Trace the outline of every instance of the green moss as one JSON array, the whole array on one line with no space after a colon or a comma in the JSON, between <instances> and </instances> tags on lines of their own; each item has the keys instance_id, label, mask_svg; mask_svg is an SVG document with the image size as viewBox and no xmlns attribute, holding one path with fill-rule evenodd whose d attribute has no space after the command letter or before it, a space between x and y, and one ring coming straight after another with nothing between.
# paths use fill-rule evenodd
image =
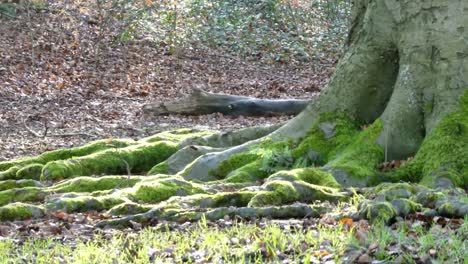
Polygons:
<instances>
[{"instance_id":1,"label":"green moss","mask_svg":"<svg viewBox=\"0 0 468 264\"><path fill-rule=\"evenodd\" d=\"M162 174L166 174L167 173L169 168L167 162L163 161L164 162L159 163L150 169L147 174L148 175Z\"/></svg>"},{"instance_id":2,"label":"green moss","mask_svg":"<svg viewBox=\"0 0 468 264\"><path fill-rule=\"evenodd\" d=\"M139 204L132 202L127 202L115 206L110 209L107 213L107 214L116 216L131 215L142 213L144 213L150 210L155 206L151 205L145 205Z\"/></svg>"},{"instance_id":3,"label":"green moss","mask_svg":"<svg viewBox=\"0 0 468 264\"><path fill-rule=\"evenodd\" d=\"M256 194L255 192L242 191L239 191L235 192L224 192L215 194L212 199L213 199L213 207L227 207L231 206L240 207L244 207L248 205L248 204L251 200Z\"/></svg>"},{"instance_id":4,"label":"green moss","mask_svg":"<svg viewBox=\"0 0 468 264\"><path fill-rule=\"evenodd\" d=\"M38 187L22 187L24 188L7 189L9 190L0 191L0 206L5 205L9 203L16 202L40 202L44 201L45 197L51 193L47 190L44 190L44 188Z\"/></svg>"},{"instance_id":5,"label":"green moss","mask_svg":"<svg viewBox=\"0 0 468 264\"><path fill-rule=\"evenodd\" d=\"M245 165L253 162L261 158L261 155L257 153L252 153L248 152L246 153L241 153L235 154L220 163L217 168L211 171L210 170L210 174L218 179L223 179L231 172Z\"/></svg>"},{"instance_id":6,"label":"green moss","mask_svg":"<svg viewBox=\"0 0 468 264\"><path fill-rule=\"evenodd\" d=\"M45 205L46 211L62 211L70 213L71 212L77 212L100 211L107 210L117 205L126 202L123 198L118 195L110 195L98 197L89 196L85 195L82 196L71 193L67 195L69 196L61 197L58 199L48 201Z\"/></svg>"},{"instance_id":7,"label":"green moss","mask_svg":"<svg viewBox=\"0 0 468 264\"><path fill-rule=\"evenodd\" d=\"M161 162L177 151L177 144L169 142L157 142L131 146L124 148L106 150L82 157L68 160L48 162L44 168L41 180L55 180L68 178L76 176L84 176L100 174L110 175L127 174L127 164L129 170L134 174L143 173L149 170L153 165Z\"/></svg>"},{"instance_id":8,"label":"green moss","mask_svg":"<svg viewBox=\"0 0 468 264\"><path fill-rule=\"evenodd\" d=\"M44 213L42 207L34 205L21 203L12 203L7 205L0 207L0 221L11 221L20 219L21 220L31 218L39 218L44 216Z\"/></svg>"},{"instance_id":9,"label":"green moss","mask_svg":"<svg viewBox=\"0 0 468 264\"><path fill-rule=\"evenodd\" d=\"M358 127L345 113L325 113L320 116L316 125L308 132L306 137L302 141L292 152L295 158L305 157L317 159L318 164L324 164L330 160L344 147L352 142L358 131ZM311 157L311 151L319 155L318 159Z\"/></svg>"},{"instance_id":10,"label":"green moss","mask_svg":"<svg viewBox=\"0 0 468 264\"><path fill-rule=\"evenodd\" d=\"M61 193L72 192L93 192L97 191L110 190L116 188L120 188L131 187L142 180L144 177L136 176L104 176L99 178L85 177L80 177L68 180L51 187L52 191Z\"/></svg>"},{"instance_id":11,"label":"green moss","mask_svg":"<svg viewBox=\"0 0 468 264\"><path fill-rule=\"evenodd\" d=\"M332 169L337 169L345 171L349 177L359 180L369 181L378 174L377 165L383 161L384 157L384 153L383 148L376 143L375 140L382 130L383 128L381 120L379 118L369 127L365 130L359 133L356 139L342 151L328 166Z\"/></svg>"},{"instance_id":12,"label":"green moss","mask_svg":"<svg viewBox=\"0 0 468 264\"><path fill-rule=\"evenodd\" d=\"M160 180L147 181L136 184L133 188L133 191L129 195L136 200L148 203L155 203L166 200L173 196L184 196L204 192L201 187L196 184L188 182L177 176L172 176L174 177L159 179Z\"/></svg>"},{"instance_id":13,"label":"green moss","mask_svg":"<svg viewBox=\"0 0 468 264\"><path fill-rule=\"evenodd\" d=\"M291 182L287 181L277 180L269 182L265 185L267 192L260 192L254 196L251 200L248 205L250 207L259 207L269 205L280 205L293 202L298 200L299 196L298 192Z\"/></svg>"},{"instance_id":14,"label":"green moss","mask_svg":"<svg viewBox=\"0 0 468 264\"><path fill-rule=\"evenodd\" d=\"M317 168L299 168L301 169L296 169L278 172L270 176L268 180L278 179L282 179L291 181L294 180L301 180L308 183L323 186L338 188L341 186L330 173L321 170Z\"/></svg>"},{"instance_id":15,"label":"green moss","mask_svg":"<svg viewBox=\"0 0 468 264\"><path fill-rule=\"evenodd\" d=\"M399 213L395 209L390 202L365 201L360 204L358 209L359 211L359 215L373 222L379 222L388 223Z\"/></svg>"},{"instance_id":16,"label":"green moss","mask_svg":"<svg viewBox=\"0 0 468 264\"><path fill-rule=\"evenodd\" d=\"M460 99L460 109L451 113L442 118L436 126L426 137L417 153L412 161L398 169L393 173L395 177L405 180L418 181L427 186L432 187L450 187L448 186L438 186L441 180L445 179L450 180L453 185L459 187L468 188L468 149L468 91Z\"/></svg>"},{"instance_id":17,"label":"green moss","mask_svg":"<svg viewBox=\"0 0 468 264\"><path fill-rule=\"evenodd\" d=\"M100 151L108 149L125 147L136 144L136 142L132 140L124 139L113 139L111 140L101 140L95 141L79 147L70 148L66 149L60 149L52 151L46 152L42 154L35 157L28 157L20 159L9 161L0 162L0 171L5 170L14 166L18 166L21 167L32 163L45 164L48 162L52 161L69 159L73 157L78 157L88 155Z\"/></svg>"},{"instance_id":18,"label":"green moss","mask_svg":"<svg viewBox=\"0 0 468 264\"><path fill-rule=\"evenodd\" d=\"M14 179L16 178L16 174L17 172L20 168L20 166L14 166L9 168L4 171L0 171L0 180L5 180Z\"/></svg>"},{"instance_id":19,"label":"green moss","mask_svg":"<svg viewBox=\"0 0 468 264\"><path fill-rule=\"evenodd\" d=\"M225 181L230 183L234 183L253 182L261 180L267 177L268 177L269 173L265 171L260 169L261 163L262 162L258 160L243 166L229 174Z\"/></svg>"},{"instance_id":20,"label":"green moss","mask_svg":"<svg viewBox=\"0 0 468 264\"><path fill-rule=\"evenodd\" d=\"M33 164L29 164L23 167L17 171L16 176L17 179L35 179L39 181L43 166L42 164L35 163L31 163Z\"/></svg>"},{"instance_id":21,"label":"green moss","mask_svg":"<svg viewBox=\"0 0 468 264\"><path fill-rule=\"evenodd\" d=\"M40 187L40 183L36 181L29 179L27 180L10 180L0 181L0 191L7 190L15 188L32 187Z\"/></svg>"},{"instance_id":22,"label":"green moss","mask_svg":"<svg viewBox=\"0 0 468 264\"><path fill-rule=\"evenodd\" d=\"M162 132L152 136L139 140L139 142L144 143L151 143L163 141L168 141L176 143L178 143L188 139L194 138L198 138L214 134L214 132L209 130L202 130L186 128L185 129L181 129L169 131Z\"/></svg>"}]
</instances>

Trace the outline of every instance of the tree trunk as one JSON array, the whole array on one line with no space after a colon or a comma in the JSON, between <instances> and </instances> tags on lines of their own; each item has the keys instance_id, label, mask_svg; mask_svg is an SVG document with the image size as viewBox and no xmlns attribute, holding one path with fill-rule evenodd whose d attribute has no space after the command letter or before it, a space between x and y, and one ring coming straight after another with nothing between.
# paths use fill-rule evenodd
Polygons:
<instances>
[{"instance_id":1,"label":"tree trunk","mask_svg":"<svg viewBox=\"0 0 468 264\"><path fill-rule=\"evenodd\" d=\"M467 216L466 190L468 186L468 4L465 0L441 1L356 0L354 4L354 15L346 52L326 90L294 119L270 133L271 128L248 129L226 134L209 131L181 130L161 133L138 141L116 140L112 142L99 141L77 148L48 152L36 157L0 162L0 175L4 181L0 185L0 218L41 216L44 212L58 210L74 211L105 210L112 215L130 215L118 220L105 221L101 225L120 224L157 218L173 220L197 220L204 214L213 220L228 214L238 214L244 217L302 217L320 215L323 211L309 205L317 200L337 201L349 199L352 194L346 187L365 187L366 197L350 217L363 217L375 220L389 221L398 215L403 216L416 211L459 217ZM16 181L28 178L50 181L68 180L48 187L41 187L37 181ZM390 170L379 170L393 160L405 164ZM89 178L84 175L123 174L127 175ZM44 206L34 206L31 202L46 201ZM150 176L130 176L150 171ZM74 191L73 195L62 194Z\"/></svg>"}]
</instances>

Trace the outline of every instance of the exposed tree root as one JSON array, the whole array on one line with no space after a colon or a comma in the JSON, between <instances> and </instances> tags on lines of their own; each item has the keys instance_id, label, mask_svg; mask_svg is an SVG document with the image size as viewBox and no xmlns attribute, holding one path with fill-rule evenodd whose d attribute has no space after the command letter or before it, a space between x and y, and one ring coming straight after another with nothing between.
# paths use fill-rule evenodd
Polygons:
<instances>
[{"instance_id":1,"label":"exposed tree root","mask_svg":"<svg viewBox=\"0 0 468 264\"><path fill-rule=\"evenodd\" d=\"M81 147L47 152L38 156L0 163L0 219L35 217L57 210L71 212L97 210L125 217L100 224L126 224L130 221L149 221L153 218L195 220L204 216L210 219L236 215L248 217L295 217L316 216L315 207L311 206L317 200L335 202L351 198L343 189L350 187L370 188L353 216L388 222L417 211L433 215L464 217L468 212L468 92L465 28L468 28L467 11L461 1L373 1L356 0L354 7L356 12L347 50L327 88L314 103L308 105L298 116L280 127L254 128L225 133L187 129L161 133L141 140L100 140ZM389 172L378 171L379 164L394 159L406 159L411 156L415 157L406 164ZM228 111L238 113L249 110L238 97L240 105L227 104ZM129 174L147 174L147 176L133 176ZM117 174L126 175L102 177Z\"/></svg>"}]
</instances>

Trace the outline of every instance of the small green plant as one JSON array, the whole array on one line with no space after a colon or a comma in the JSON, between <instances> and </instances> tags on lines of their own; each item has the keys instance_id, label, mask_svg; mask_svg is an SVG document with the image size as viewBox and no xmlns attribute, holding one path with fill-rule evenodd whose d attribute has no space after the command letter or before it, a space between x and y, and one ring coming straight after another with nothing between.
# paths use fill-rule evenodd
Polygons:
<instances>
[{"instance_id":1,"label":"small green plant","mask_svg":"<svg viewBox=\"0 0 468 264\"><path fill-rule=\"evenodd\" d=\"M3 16L7 17L8 18L16 18L17 12L17 7L15 4L11 3L0 3L0 17Z\"/></svg>"}]
</instances>

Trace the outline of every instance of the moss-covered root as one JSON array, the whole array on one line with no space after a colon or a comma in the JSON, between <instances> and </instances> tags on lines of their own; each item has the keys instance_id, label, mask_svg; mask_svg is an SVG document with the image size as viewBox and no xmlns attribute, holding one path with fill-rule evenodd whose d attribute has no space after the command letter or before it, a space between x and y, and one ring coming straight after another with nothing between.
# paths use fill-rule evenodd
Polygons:
<instances>
[{"instance_id":1,"label":"moss-covered root","mask_svg":"<svg viewBox=\"0 0 468 264\"><path fill-rule=\"evenodd\" d=\"M266 136L277 129L283 125L281 124L270 126L262 126L245 128L237 130L220 133L213 133L209 135L204 136L201 138L190 138L185 140L180 143L181 146L198 145L202 145L209 146L217 148L226 148L240 145L246 142L260 138Z\"/></svg>"},{"instance_id":2,"label":"moss-covered root","mask_svg":"<svg viewBox=\"0 0 468 264\"><path fill-rule=\"evenodd\" d=\"M152 175L160 173L165 174L175 174L180 171L181 171L189 164L195 160L195 159L204 154L221 151L225 149L219 148L214 148L205 146L191 145L182 148L175 153L166 160L154 166L150 170L147 174Z\"/></svg>"},{"instance_id":3,"label":"moss-covered root","mask_svg":"<svg viewBox=\"0 0 468 264\"><path fill-rule=\"evenodd\" d=\"M57 193L80 192L87 192L91 193L99 191L103 191L115 189L120 189L132 187L137 183L148 178L143 176L115 176L91 177L84 176L67 180L50 187L49 188L52 192Z\"/></svg>"},{"instance_id":4,"label":"moss-covered root","mask_svg":"<svg viewBox=\"0 0 468 264\"><path fill-rule=\"evenodd\" d=\"M382 124L380 120L376 120L370 127L359 133L357 137L346 147L341 151L339 155L324 166L324 169L330 172L343 187L364 187L373 184L378 183L379 179L378 178L379 173L377 170L378 164L384 160L384 151L382 147L376 143L376 139L382 130Z\"/></svg>"},{"instance_id":5,"label":"moss-covered root","mask_svg":"<svg viewBox=\"0 0 468 264\"><path fill-rule=\"evenodd\" d=\"M177 143L162 141L160 142L141 144L118 149L110 149L102 151L86 156L65 160L49 162L45 165L42 172L41 180L58 180L78 176L101 175L113 175L126 174L130 172L133 174L145 173L153 166L165 160L177 151Z\"/></svg>"},{"instance_id":6,"label":"moss-covered root","mask_svg":"<svg viewBox=\"0 0 468 264\"><path fill-rule=\"evenodd\" d=\"M288 171L281 171L270 176L263 186L265 190L255 195L249 203L249 207L256 207L268 205L278 205L290 203L297 201L306 202L312 202L316 200L326 200L335 201L346 198L339 190L340 185L336 181L331 174L319 170L315 168L304 168L302 169L296 169Z\"/></svg>"},{"instance_id":7,"label":"moss-covered root","mask_svg":"<svg viewBox=\"0 0 468 264\"><path fill-rule=\"evenodd\" d=\"M86 177L82 177L71 180L53 187L54 192L74 191L63 194L50 195L46 202L46 210L51 211L81 212L88 211L98 211L107 210L125 203L152 204L156 204L175 196L186 196L199 193L204 193L202 186L197 184L186 181L177 176L159 175L145 178L139 177L127 179L123 175L121 179L115 178L121 176L111 176L94 179ZM116 212L123 213L125 209L131 209L132 207L127 207L123 206L112 209ZM114 188L127 186L134 185L133 187L110 191L106 191ZM139 210L146 207L135 207L134 210ZM89 193L78 193L87 191Z\"/></svg>"},{"instance_id":8,"label":"moss-covered root","mask_svg":"<svg viewBox=\"0 0 468 264\"><path fill-rule=\"evenodd\" d=\"M465 191L460 189L452 189L441 191L431 190L424 186L415 184L403 183L384 183L368 190L366 194L367 199L363 200L358 207L358 213L359 217L366 218L373 221L381 221L387 223L391 221L397 216L405 217L409 214L420 211L430 216L440 215L442 216L464 218L468 213L468 199Z\"/></svg>"},{"instance_id":9,"label":"moss-covered root","mask_svg":"<svg viewBox=\"0 0 468 264\"><path fill-rule=\"evenodd\" d=\"M0 206L6 205L10 203L19 202L43 202L44 200L50 193L47 189L39 187L24 187L22 188L18 188L8 189L0 192Z\"/></svg>"},{"instance_id":10,"label":"moss-covered root","mask_svg":"<svg viewBox=\"0 0 468 264\"><path fill-rule=\"evenodd\" d=\"M193 144L197 144L192 142L197 142L202 138L207 137L218 133L215 131L206 130L202 129L184 128L185 129L180 129L162 132L139 140L139 144L153 143L158 142L164 141L169 142L178 143L181 147ZM190 142L192 143L184 143L182 142ZM204 145L206 144L201 144Z\"/></svg>"},{"instance_id":11,"label":"moss-covered root","mask_svg":"<svg viewBox=\"0 0 468 264\"><path fill-rule=\"evenodd\" d=\"M20 220L32 218L40 218L44 216L44 211L42 207L34 205L16 202L0 207L0 221L7 221Z\"/></svg>"},{"instance_id":12,"label":"moss-covered root","mask_svg":"<svg viewBox=\"0 0 468 264\"><path fill-rule=\"evenodd\" d=\"M26 180L8 180L0 181L0 191L2 191L16 188L31 187L43 187L42 183L41 182L29 179L28 179Z\"/></svg>"},{"instance_id":13,"label":"moss-covered root","mask_svg":"<svg viewBox=\"0 0 468 264\"><path fill-rule=\"evenodd\" d=\"M295 203L297 204L286 205L275 207L263 207L255 208L243 207L239 208L235 207L222 207L213 209L193 211L182 211L182 212L171 210L166 211L159 208L155 208L145 213L133 215L117 219L116 219L102 221L95 226L102 228L108 226L121 227L130 226L132 221L139 222L148 222L154 219L158 219L182 221L196 221L203 218L214 221L228 216L234 218L235 216L249 219L266 217L279 219L313 217L318 217L322 212L316 208L306 204Z\"/></svg>"},{"instance_id":14,"label":"moss-covered root","mask_svg":"<svg viewBox=\"0 0 468 264\"><path fill-rule=\"evenodd\" d=\"M33 164L29 164L23 167L17 171L16 176L17 179L32 179L39 180L41 175L42 171L44 165L37 163L31 163Z\"/></svg>"},{"instance_id":15,"label":"moss-covered root","mask_svg":"<svg viewBox=\"0 0 468 264\"><path fill-rule=\"evenodd\" d=\"M12 167L17 166L17 170L24 166L35 163L44 165L48 162L52 161L68 159L75 157L85 156L93 153L107 149L127 147L128 146L137 144L135 141L127 139L114 139L112 140L101 140L95 141L79 147L70 148L66 149L60 149L46 152L35 157L30 157L18 159L10 161L6 161L0 162L0 171L5 171Z\"/></svg>"},{"instance_id":16,"label":"moss-covered root","mask_svg":"<svg viewBox=\"0 0 468 264\"><path fill-rule=\"evenodd\" d=\"M202 185L201 185L184 180L182 177L176 176L158 175L153 178L141 182L137 184L131 189L126 191L126 195L133 200L145 203L157 203L168 199L173 196L185 196L205 192Z\"/></svg>"},{"instance_id":17,"label":"moss-covered root","mask_svg":"<svg viewBox=\"0 0 468 264\"><path fill-rule=\"evenodd\" d=\"M432 188L444 189L458 187L468 189L468 93L467 91L460 101L461 106L459 110L451 113L442 118L435 128L427 135L413 160L409 162L405 165L393 172L394 178L399 180L417 182Z\"/></svg>"}]
</instances>

